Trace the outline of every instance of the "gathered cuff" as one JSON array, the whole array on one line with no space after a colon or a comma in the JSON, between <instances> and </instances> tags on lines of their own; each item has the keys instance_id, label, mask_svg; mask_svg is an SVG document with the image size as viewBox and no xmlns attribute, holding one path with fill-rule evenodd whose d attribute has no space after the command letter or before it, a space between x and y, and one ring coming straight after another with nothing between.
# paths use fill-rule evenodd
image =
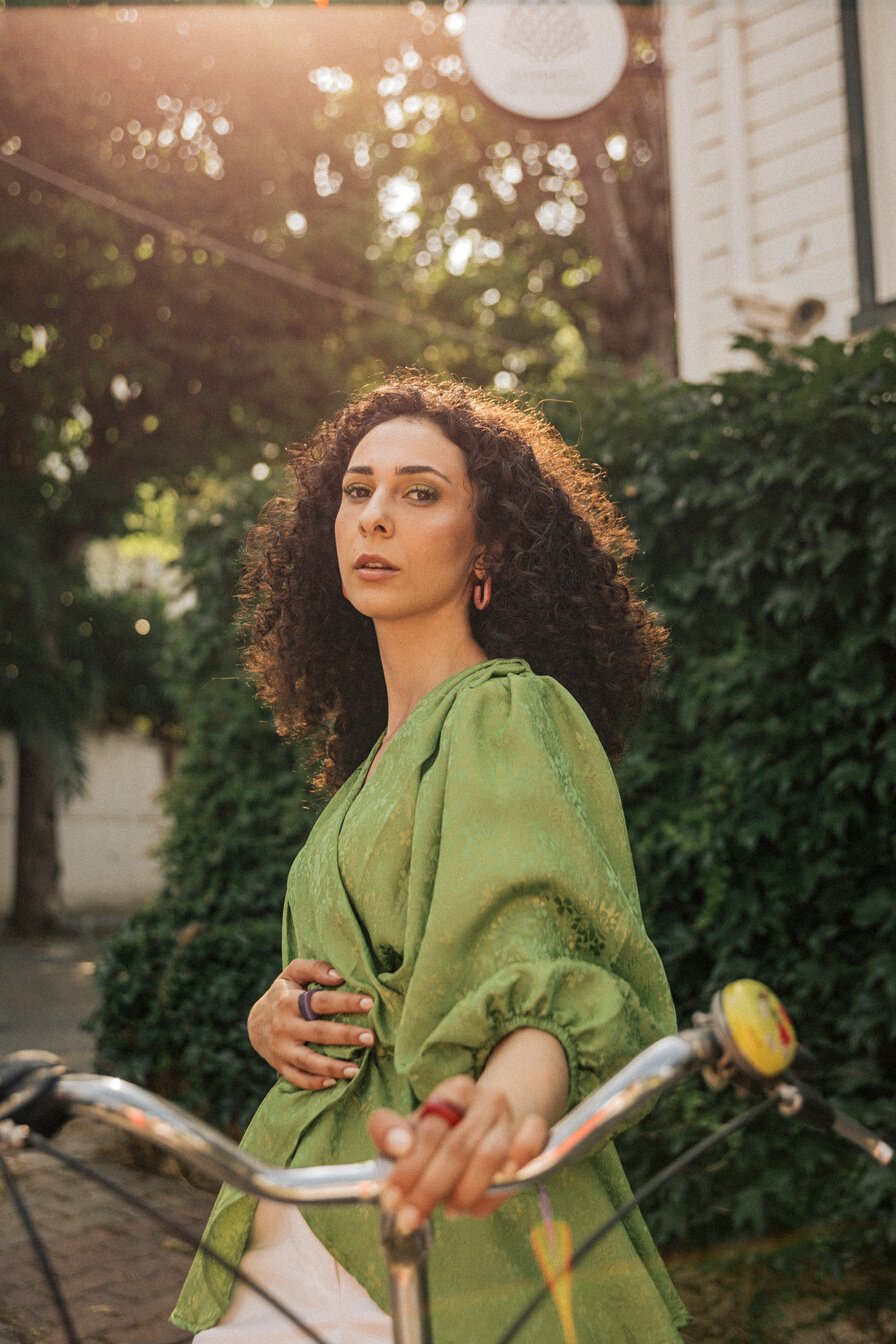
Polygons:
<instances>
[{"instance_id":1,"label":"gathered cuff","mask_svg":"<svg viewBox=\"0 0 896 1344\"><path fill-rule=\"evenodd\" d=\"M624 980L596 964L562 957L553 960L509 963L496 970L485 982L453 1003L449 1011L425 1033L415 1033L413 994L409 993L396 1041L396 1069L408 1079L415 1095L424 1100L443 1079L460 1074L479 1077L491 1052L500 1041L517 1028L530 1027L551 1034L562 1044L569 1066L568 1110L625 1064L648 1043L664 1033Z\"/></svg>"}]
</instances>

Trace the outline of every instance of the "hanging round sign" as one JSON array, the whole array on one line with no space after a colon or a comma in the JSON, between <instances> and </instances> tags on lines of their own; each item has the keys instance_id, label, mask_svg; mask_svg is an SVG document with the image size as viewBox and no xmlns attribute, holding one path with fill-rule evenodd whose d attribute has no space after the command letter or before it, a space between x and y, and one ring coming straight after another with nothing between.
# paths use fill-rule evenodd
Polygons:
<instances>
[{"instance_id":1,"label":"hanging round sign","mask_svg":"<svg viewBox=\"0 0 896 1344\"><path fill-rule=\"evenodd\" d=\"M461 48L469 74L480 90L501 107L518 115L547 120L578 115L599 103L617 85L628 60L629 45L626 23L616 0L466 0Z\"/></svg>"}]
</instances>

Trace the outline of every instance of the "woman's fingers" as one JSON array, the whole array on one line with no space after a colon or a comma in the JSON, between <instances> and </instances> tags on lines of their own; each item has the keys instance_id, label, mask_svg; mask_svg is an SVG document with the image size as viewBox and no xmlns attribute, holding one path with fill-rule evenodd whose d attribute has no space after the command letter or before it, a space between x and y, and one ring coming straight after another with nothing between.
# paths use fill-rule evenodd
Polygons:
<instances>
[{"instance_id":1,"label":"woman's fingers","mask_svg":"<svg viewBox=\"0 0 896 1344\"><path fill-rule=\"evenodd\" d=\"M251 1009L247 1025L251 1043L256 1050L278 1073L296 1086L320 1088L326 1080L346 1080L358 1073L358 1067L353 1061L334 1059L321 1052L335 1046L366 1050L375 1044L375 1034L368 1026L328 1021L331 1015L364 1016L374 1007L374 997L368 993L324 988L318 986L343 983L343 977L324 960L293 959ZM301 995L314 1016L310 1018L300 1012Z\"/></svg>"},{"instance_id":2,"label":"woman's fingers","mask_svg":"<svg viewBox=\"0 0 896 1344\"><path fill-rule=\"evenodd\" d=\"M446 1207L453 1212L463 1212L478 1201L488 1188L497 1172L506 1164L508 1148L513 1136L513 1119L508 1113L494 1118L459 1175L446 1201Z\"/></svg>"},{"instance_id":3,"label":"woman's fingers","mask_svg":"<svg viewBox=\"0 0 896 1344\"><path fill-rule=\"evenodd\" d=\"M332 1088L339 1080L330 1076L312 1073L296 1068L289 1064L284 1062L282 1067L279 1071L283 1078L297 1088L304 1090L321 1090Z\"/></svg>"},{"instance_id":4,"label":"woman's fingers","mask_svg":"<svg viewBox=\"0 0 896 1344\"><path fill-rule=\"evenodd\" d=\"M325 985L343 983L344 979L335 968L325 961L316 959L294 959L287 964L281 975L301 985L306 986L313 983Z\"/></svg>"},{"instance_id":5,"label":"woman's fingers","mask_svg":"<svg viewBox=\"0 0 896 1344\"><path fill-rule=\"evenodd\" d=\"M298 1016L287 1015L285 1020L279 1015L272 1037L274 1066L281 1075L294 1082L285 1065L311 1076L341 1080L353 1078L360 1068L353 1060L339 1059L324 1053L327 1047L342 1046L367 1050L375 1044L375 1035L371 1030L323 1020L307 1021Z\"/></svg>"},{"instance_id":6,"label":"woman's fingers","mask_svg":"<svg viewBox=\"0 0 896 1344\"><path fill-rule=\"evenodd\" d=\"M489 1156L488 1151L474 1159L446 1202L446 1208L452 1212L483 1216L493 1211L507 1196L483 1197L496 1175L511 1177L542 1151L548 1138L549 1128L547 1121L540 1115L533 1113L526 1117L511 1139L502 1161L496 1166L480 1158Z\"/></svg>"},{"instance_id":7,"label":"woman's fingers","mask_svg":"<svg viewBox=\"0 0 896 1344\"><path fill-rule=\"evenodd\" d=\"M513 1139L502 1169L502 1174L514 1175L525 1165L543 1151L549 1137L550 1127L547 1120L539 1113L532 1113L525 1118Z\"/></svg>"},{"instance_id":8,"label":"woman's fingers","mask_svg":"<svg viewBox=\"0 0 896 1344\"><path fill-rule=\"evenodd\" d=\"M460 1077L445 1081L437 1090L437 1098L462 1111L463 1119L453 1127L441 1114L427 1113L424 1106L414 1117L412 1146L406 1155L398 1158L381 1195L381 1205L387 1212L396 1212L399 1231L409 1232L429 1215L436 1204L450 1195L453 1202L459 1183L464 1182L464 1206L480 1196L507 1155L513 1131L512 1115L503 1093L477 1087L470 1078ZM371 1133L386 1153L390 1151L389 1132L393 1138L403 1122L388 1112L380 1112L371 1120Z\"/></svg>"},{"instance_id":9,"label":"woman's fingers","mask_svg":"<svg viewBox=\"0 0 896 1344\"><path fill-rule=\"evenodd\" d=\"M360 1066L350 1060L333 1058L300 1046L292 1048L279 1059L277 1071L284 1078L295 1086L307 1090L319 1090L339 1082L348 1081L359 1074Z\"/></svg>"},{"instance_id":10,"label":"woman's fingers","mask_svg":"<svg viewBox=\"0 0 896 1344\"><path fill-rule=\"evenodd\" d=\"M415 1130L412 1122L405 1116L386 1108L374 1110L368 1121L368 1130L377 1147L385 1156L395 1159L402 1157L408 1152L414 1141Z\"/></svg>"},{"instance_id":11,"label":"woman's fingers","mask_svg":"<svg viewBox=\"0 0 896 1344\"><path fill-rule=\"evenodd\" d=\"M498 1173L513 1174L544 1149L549 1130L546 1119L535 1113L518 1122L502 1090L475 1084L468 1078L454 1078L440 1085L431 1100L446 1101L464 1113L461 1121L452 1126L447 1117L421 1109L408 1119L388 1110L376 1111L369 1122L370 1133L383 1153L397 1160L379 1198L384 1211L395 1213L399 1231L409 1233L429 1216L435 1206L443 1200L449 1213L489 1214L504 1198L484 1195Z\"/></svg>"},{"instance_id":12,"label":"woman's fingers","mask_svg":"<svg viewBox=\"0 0 896 1344\"><path fill-rule=\"evenodd\" d=\"M448 1175L448 1166L442 1167L442 1157L450 1160L458 1157L457 1173L445 1200L446 1208L453 1212L462 1212L476 1203L488 1188L497 1172L506 1166L518 1125L503 1092L478 1090L476 1106L470 1110L464 1122L446 1136L442 1150L409 1196L410 1202L417 1204L421 1197L428 1202L435 1184Z\"/></svg>"},{"instance_id":13,"label":"woman's fingers","mask_svg":"<svg viewBox=\"0 0 896 1344\"><path fill-rule=\"evenodd\" d=\"M295 1046L285 1053L284 1063L311 1076L341 1080L352 1078L359 1072L359 1066L351 1060L333 1058L302 1046Z\"/></svg>"},{"instance_id":14,"label":"woman's fingers","mask_svg":"<svg viewBox=\"0 0 896 1344\"><path fill-rule=\"evenodd\" d=\"M381 1152L397 1160L380 1195L381 1207L387 1212L396 1212L406 1201L448 1129L447 1123L432 1116L420 1117L419 1112L409 1118L387 1109L373 1111L368 1123L368 1130ZM462 1109L466 1109L458 1097L448 1097L448 1083L439 1092Z\"/></svg>"},{"instance_id":15,"label":"woman's fingers","mask_svg":"<svg viewBox=\"0 0 896 1344\"><path fill-rule=\"evenodd\" d=\"M342 1014L368 1012L373 1006L374 1000L370 995L356 992L330 990L319 986L343 984L345 979L325 961L306 959L293 959L284 969L277 979L285 983L286 994L294 997L298 1012L298 1000L301 993L309 989L309 1005L316 1014Z\"/></svg>"},{"instance_id":16,"label":"woman's fingers","mask_svg":"<svg viewBox=\"0 0 896 1344\"><path fill-rule=\"evenodd\" d=\"M315 1014L322 1015L367 1013L374 1006L374 1000L370 995L341 991L333 991L314 988L309 993L309 1005ZM289 999L299 1015L298 999L300 991L296 991L290 986Z\"/></svg>"},{"instance_id":17,"label":"woman's fingers","mask_svg":"<svg viewBox=\"0 0 896 1344\"><path fill-rule=\"evenodd\" d=\"M368 1048L375 1043L375 1034L368 1028L357 1028L345 1024L322 1021L308 1022L299 1019L298 1024L289 1021L289 1036L293 1039L320 1045L344 1045L364 1047Z\"/></svg>"}]
</instances>

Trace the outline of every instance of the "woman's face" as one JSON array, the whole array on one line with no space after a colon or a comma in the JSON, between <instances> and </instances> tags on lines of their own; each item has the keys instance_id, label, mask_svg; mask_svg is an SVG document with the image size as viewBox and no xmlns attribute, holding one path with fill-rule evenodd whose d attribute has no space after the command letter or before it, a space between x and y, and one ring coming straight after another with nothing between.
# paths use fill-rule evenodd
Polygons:
<instances>
[{"instance_id":1,"label":"woman's face","mask_svg":"<svg viewBox=\"0 0 896 1344\"><path fill-rule=\"evenodd\" d=\"M365 616L384 621L455 611L467 620L474 562L481 550L475 538L474 494L462 452L431 420L397 418L376 426L358 442L346 470L340 507L335 522L335 537L340 573L348 600Z\"/></svg>"}]
</instances>

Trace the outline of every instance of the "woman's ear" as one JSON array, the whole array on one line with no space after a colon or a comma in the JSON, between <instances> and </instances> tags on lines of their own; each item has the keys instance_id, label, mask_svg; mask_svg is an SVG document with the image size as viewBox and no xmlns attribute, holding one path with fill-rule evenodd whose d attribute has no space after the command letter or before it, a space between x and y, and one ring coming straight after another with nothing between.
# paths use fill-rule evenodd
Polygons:
<instances>
[{"instance_id":1,"label":"woman's ear","mask_svg":"<svg viewBox=\"0 0 896 1344\"><path fill-rule=\"evenodd\" d=\"M477 579L481 580L489 574L496 562L502 558L504 549L503 542L493 542L481 549L474 562L473 572Z\"/></svg>"}]
</instances>

